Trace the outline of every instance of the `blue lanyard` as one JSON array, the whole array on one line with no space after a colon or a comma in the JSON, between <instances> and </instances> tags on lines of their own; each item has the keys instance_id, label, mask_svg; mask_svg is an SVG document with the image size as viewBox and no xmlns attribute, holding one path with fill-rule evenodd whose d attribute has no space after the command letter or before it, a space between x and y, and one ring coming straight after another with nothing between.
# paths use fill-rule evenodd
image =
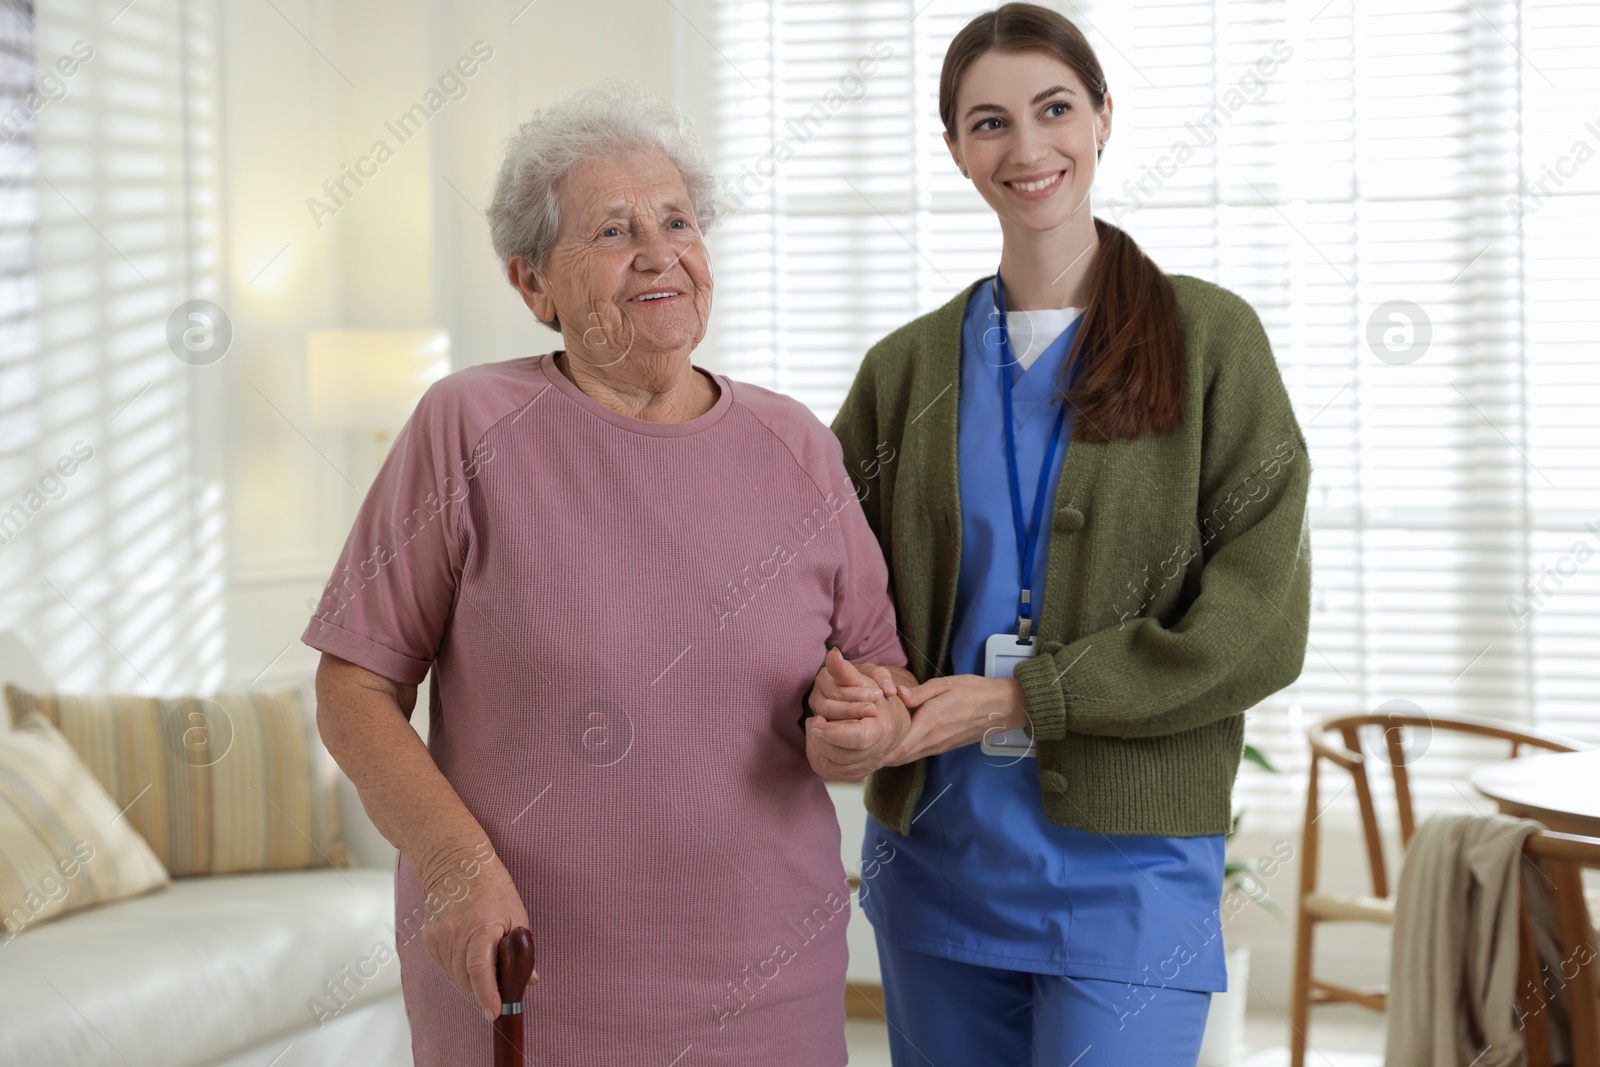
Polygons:
<instances>
[{"instance_id":1,"label":"blue lanyard","mask_svg":"<svg viewBox=\"0 0 1600 1067\"><path fill-rule=\"evenodd\" d=\"M1008 481L1019 565L1019 596L1018 629L1019 643L1030 643L1033 620L1031 610L1032 600L1031 580L1051 471L1062 433L1066 411L1065 404L1061 405L1046 450L1033 503L1031 520L1025 527L1023 518L1014 425L1012 367L1015 362L1010 348L1002 286L997 270L994 280L994 294L999 320L1002 361L1001 375Z\"/></svg>"}]
</instances>

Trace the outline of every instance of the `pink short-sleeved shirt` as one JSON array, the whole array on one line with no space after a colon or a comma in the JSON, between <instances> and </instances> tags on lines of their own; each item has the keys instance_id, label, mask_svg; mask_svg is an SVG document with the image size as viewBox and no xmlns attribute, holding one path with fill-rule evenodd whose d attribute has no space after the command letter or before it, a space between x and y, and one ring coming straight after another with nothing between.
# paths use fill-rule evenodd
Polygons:
<instances>
[{"instance_id":1,"label":"pink short-sleeved shirt","mask_svg":"<svg viewBox=\"0 0 1600 1067\"><path fill-rule=\"evenodd\" d=\"M846 1063L842 1011L849 903L836 820L822 781L809 769L797 717L828 645L850 657L902 665L885 565L829 431L797 401L715 375L721 393L710 411L685 423L648 423L607 410L568 381L550 355L469 367L432 386L395 442L363 504L304 642L404 684L432 675L429 750L509 870L530 914L542 982L527 997L529 1063L619 1066L827 1067ZM491 1027L428 955L421 934L425 900L405 857L397 860L396 933L416 1067L489 1063Z\"/></svg>"}]
</instances>

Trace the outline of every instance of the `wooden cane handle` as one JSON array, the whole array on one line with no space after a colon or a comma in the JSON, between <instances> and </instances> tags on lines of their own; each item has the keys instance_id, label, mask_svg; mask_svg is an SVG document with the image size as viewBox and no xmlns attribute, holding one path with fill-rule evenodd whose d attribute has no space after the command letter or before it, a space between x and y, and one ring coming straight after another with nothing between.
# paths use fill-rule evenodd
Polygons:
<instances>
[{"instance_id":1,"label":"wooden cane handle","mask_svg":"<svg viewBox=\"0 0 1600 1067\"><path fill-rule=\"evenodd\" d=\"M531 931L525 927L518 927L505 934L496 948L496 969L498 988L503 1005L502 1014L494 1020L493 1067L524 1067L524 1033L522 1004L535 963L535 954Z\"/></svg>"},{"instance_id":2,"label":"wooden cane handle","mask_svg":"<svg viewBox=\"0 0 1600 1067\"><path fill-rule=\"evenodd\" d=\"M535 965L535 951L531 931L526 927L518 927L505 934L500 941L497 950L497 974L500 997L504 1003L521 1003Z\"/></svg>"}]
</instances>

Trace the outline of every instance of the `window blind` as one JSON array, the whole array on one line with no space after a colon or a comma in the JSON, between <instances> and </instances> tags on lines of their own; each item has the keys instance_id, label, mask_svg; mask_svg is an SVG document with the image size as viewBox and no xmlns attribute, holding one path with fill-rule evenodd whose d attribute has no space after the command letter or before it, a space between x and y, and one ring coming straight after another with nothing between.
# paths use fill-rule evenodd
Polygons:
<instances>
[{"instance_id":1,"label":"window blind","mask_svg":"<svg viewBox=\"0 0 1600 1067\"><path fill-rule=\"evenodd\" d=\"M1416 708L1430 715L1480 715L1600 741L1600 435L1600 365L1589 356L1600 317L1600 160L1599 8L1554 0L1291 4L1264 0L1137 0L1056 5L1087 33L1106 69L1115 107L1113 133L1094 191L1095 214L1130 231L1164 269L1213 280L1241 294L1261 315L1310 446L1315 605L1301 680L1249 713L1249 737L1291 776L1242 775L1240 803L1287 818L1298 814L1304 726L1312 717ZM733 187L731 219L713 241L717 276L716 357L729 374L794 394L830 420L868 346L996 266L1000 245L995 219L948 159L937 117L937 76L947 42L982 6L964 3L729 2L717 4L714 38L727 59L702 75L715 83L714 153ZM1418 732L1410 740L1423 800L1463 802L1465 769L1493 751ZM839 101L827 95L873 47L892 54ZM792 131L821 101L828 115L803 139Z\"/></svg>"},{"instance_id":2,"label":"window blind","mask_svg":"<svg viewBox=\"0 0 1600 1067\"><path fill-rule=\"evenodd\" d=\"M38 209L36 189L37 168L33 115L40 98L35 94L34 25L33 5L25 0L0 0L0 455L21 453L37 436L36 416L31 411L39 389L33 359L38 347L36 253Z\"/></svg>"},{"instance_id":3,"label":"window blind","mask_svg":"<svg viewBox=\"0 0 1600 1067\"><path fill-rule=\"evenodd\" d=\"M21 628L63 686L146 691L218 684L225 664L223 483L220 479L231 412L222 402L229 364L198 365L180 340L189 300L227 301L220 291L218 8L211 0L96 0L92 4L42 6L35 27L38 95L28 129L37 142L37 165L25 192L38 219L37 266L26 292L38 309L27 350L4 349L4 357L29 377L18 407L30 419L20 449L0 461L0 509L15 517L0 555L0 628ZM13 389L6 381L0 414L12 411ZM46 474L76 456L72 475Z\"/></svg>"}]
</instances>

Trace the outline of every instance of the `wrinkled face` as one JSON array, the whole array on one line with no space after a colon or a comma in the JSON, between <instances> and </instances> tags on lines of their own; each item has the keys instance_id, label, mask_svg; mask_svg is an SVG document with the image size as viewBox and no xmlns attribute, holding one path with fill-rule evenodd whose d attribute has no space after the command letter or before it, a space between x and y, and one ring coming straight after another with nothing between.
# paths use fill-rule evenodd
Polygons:
<instances>
[{"instance_id":1,"label":"wrinkled face","mask_svg":"<svg viewBox=\"0 0 1600 1067\"><path fill-rule=\"evenodd\" d=\"M1036 52L1003 52L991 50L971 63L957 88L956 137L945 136L954 160L1001 219L1035 230L1052 229L1089 214L1088 198L1095 174L1099 142L1110 135L1111 101L1107 96L1104 108L1097 114L1085 86L1071 68L1053 56Z\"/></svg>"},{"instance_id":2,"label":"wrinkled face","mask_svg":"<svg viewBox=\"0 0 1600 1067\"><path fill-rule=\"evenodd\" d=\"M713 289L706 248L696 224L689 195L677 168L663 152L648 152L589 160L572 171L564 183L561 230L537 281L550 306L542 309L525 289L530 306L543 321L558 315L567 345L598 368L626 358L629 353L681 354L692 350L705 335Z\"/></svg>"}]
</instances>

